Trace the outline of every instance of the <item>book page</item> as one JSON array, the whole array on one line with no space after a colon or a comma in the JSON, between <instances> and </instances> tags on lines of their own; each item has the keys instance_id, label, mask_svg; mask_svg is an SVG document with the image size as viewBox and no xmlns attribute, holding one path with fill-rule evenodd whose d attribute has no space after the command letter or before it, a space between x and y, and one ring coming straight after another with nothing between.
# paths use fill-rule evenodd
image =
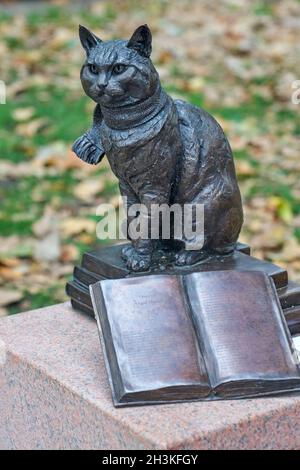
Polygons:
<instances>
[{"instance_id":1,"label":"book page","mask_svg":"<svg viewBox=\"0 0 300 470\"><path fill-rule=\"evenodd\" d=\"M134 392L159 389L166 387L185 385L201 385L208 388L208 380L204 364L199 353L197 342L191 319L188 313L180 278L173 276L156 275L152 276L100 281L101 287L116 355L124 386L127 392Z\"/></svg>"},{"instance_id":2,"label":"book page","mask_svg":"<svg viewBox=\"0 0 300 470\"><path fill-rule=\"evenodd\" d=\"M191 307L195 324L209 376L213 387L227 381L236 380L250 380L292 378L299 378L299 371L296 355L292 355L291 344L291 339L281 311L274 285L265 273L257 272L218 271L220 272L194 273L185 277L185 284Z\"/></svg>"}]
</instances>

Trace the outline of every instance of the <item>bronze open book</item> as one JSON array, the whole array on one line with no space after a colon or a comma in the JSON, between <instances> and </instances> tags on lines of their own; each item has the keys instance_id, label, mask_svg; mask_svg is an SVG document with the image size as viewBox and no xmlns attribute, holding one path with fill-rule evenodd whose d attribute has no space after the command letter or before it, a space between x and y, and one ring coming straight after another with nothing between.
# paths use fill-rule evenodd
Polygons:
<instances>
[{"instance_id":1,"label":"bronze open book","mask_svg":"<svg viewBox=\"0 0 300 470\"><path fill-rule=\"evenodd\" d=\"M184 275L162 275L99 281L90 288L98 325L115 406L161 403L180 401L250 397L290 391L300 389L300 365L281 308L273 281L264 273L252 271L213 271Z\"/></svg>"}]
</instances>

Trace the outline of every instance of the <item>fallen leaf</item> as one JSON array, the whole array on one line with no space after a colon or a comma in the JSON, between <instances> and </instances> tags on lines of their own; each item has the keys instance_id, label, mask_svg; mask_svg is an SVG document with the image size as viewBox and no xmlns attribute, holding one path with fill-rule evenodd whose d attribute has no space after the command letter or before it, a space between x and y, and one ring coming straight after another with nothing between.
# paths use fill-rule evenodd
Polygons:
<instances>
[{"instance_id":1,"label":"fallen leaf","mask_svg":"<svg viewBox=\"0 0 300 470\"><path fill-rule=\"evenodd\" d=\"M255 169L248 161L244 160L236 160L235 162L237 174L241 176L246 176L248 177L256 175L257 173Z\"/></svg>"},{"instance_id":2,"label":"fallen leaf","mask_svg":"<svg viewBox=\"0 0 300 470\"><path fill-rule=\"evenodd\" d=\"M19 265L20 265L21 262L20 259L11 257L1 257L0 255L0 265L10 268L13 268Z\"/></svg>"},{"instance_id":3,"label":"fallen leaf","mask_svg":"<svg viewBox=\"0 0 300 470\"><path fill-rule=\"evenodd\" d=\"M8 237L0 237L0 258L6 258L10 257L21 258L27 258L32 256L34 241L34 239L27 237L26 239L15 235Z\"/></svg>"},{"instance_id":4,"label":"fallen leaf","mask_svg":"<svg viewBox=\"0 0 300 470\"><path fill-rule=\"evenodd\" d=\"M204 81L202 77L194 77L187 81L187 87L186 87L188 91L198 92L203 90L204 85Z\"/></svg>"},{"instance_id":5,"label":"fallen leaf","mask_svg":"<svg viewBox=\"0 0 300 470\"><path fill-rule=\"evenodd\" d=\"M80 234L83 232L90 233L92 233L96 231L96 223L94 220L81 218L71 217L66 219L61 222L60 226L63 236L67 238L73 236Z\"/></svg>"},{"instance_id":6,"label":"fallen leaf","mask_svg":"<svg viewBox=\"0 0 300 470\"><path fill-rule=\"evenodd\" d=\"M64 168L67 169L77 168L81 170L84 170L85 173L93 172L94 170L94 166L88 164L79 158L77 156L71 149L71 145L70 145L66 153L64 163ZM82 171L78 172L78 176L82 176Z\"/></svg>"},{"instance_id":7,"label":"fallen leaf","mask_svg":"<svg viewBox=\"0 0 300 470\"><path fill-rule=\"evenodd\" d=\"M102 192L104 188L104 184L103 180L98 177L96 178L89 178L76 185L74 192L74 195L79 199L83 201L88 203L93 201L95 199L96 195Z\"/></svg>"},{"instance_id":8,"label":"fallen leaf","mask_svg":"<svg viewBox=\"0 0 300 470\"><path fill-rule=\"evenodd\" d=\"M12 290L8 289L0 288L0 307L2 307L15 303L19 302L23 298L23 294L20 292L16 290Z\"/></svg>"},{"instance_id":9,"label":"fallen leaf","mask_svg":"<svg viewBox=\"0 0 300 470\"><path fill-rule=\"evenodd\" d=\"M15 281L19 280L22 276L23 275L22 272L18 271L18 270L6 267L0 267L0 279L7 282L8 281Z\"/></svg>"},{"instance_id":10,"label":"fallen leaf","mask_svg":"<svg viewBox=\"0 0 300 470\"><path fill-rule=\"evenodd\" d=\"M47 126L48 122L49 121L45 118L38 118L28 122L20 124L16 126L16 133L24 137L32 137L39 131L40 131Z\"/></svg>"},{"instance_id":11,"label":"fallen leaf","mask_svg":"<svg viewBox=\"0 0 300 470\"><path fill-rule=\"evenodd\" d=\"M26 121L30 119L32 117L35 112L35 108L33 107L29 107L25 108L18 108L14 110L12 114L13 118L17 121Z\"/></svg>"},{"instance_id":12,"label":"fallen leaf","mask_svg":"<svg viewBox=\"0 0 300 470\"><path fill-rule=\"evenodd\" d=\"M117 208L121 206L122 206L123 202L122 197L118 194L110 198L108 202L115 208Z\"/></svg>"},{"instance_id":13,"label":"fallen leaf","mask_svg":"<svg viewBox=\"0 0 300 470\"><path fill-rule=\"evenodd\" d=\"M62 171L69 169L77 169L84 170L85 174L93 170L94 170L93 166L87 164L80 159L72 152L71 148L71 144L69 145L60 141L58 141L48 145L40 147L35 157L32 161L33 167L38 168L49 168L53 167ZM82 177L82 172L80 174Z\"/></svg>"},{"instance_id":14,"label":"fallen leaf","mask_svg":"<svg viewBox=\"0 0 300 470\"><path fill-rule=\"evenodd\" d=\"M44 213L41 219L34 223L32 227L33 233L38 237L43 237L50 233L54 231L57 226L57 218L54 213L52 208L48 206L48 207L45 208Z\"/></svg>"},{"instance_id":15,"label":"fallen leaf","mask_svg":"<svg viewBox=\"0 0 300 470\"><path fill-rule=\"evenodd\" d=\"M277 216L278 216L287 223L290 223L293 219L293 212L291 204L288 200L282 198L277 196L273 196L268 199L268 207L275 212Z\"/></svg>"},{"instance_id":16,"label":"fallen leaf","mask_svg":"<svg viewBox=\"0 0 300 470\"><path fill-rule=\"evenodd\" d=\"M68 263L68 262L77 260L79 256L79 249L74 245L68 244L70 245L63 245L61 251L60 257L60 261L64 263Z\"/></svg>"},{"instance_id":17,"label":"fallen leaf","mask_svg":"<svg viewBox=\"0 0 300 470\"><path fill-rule=\"evenodd\" d=\"M0 308L0 317L3 317L7 315L8 313L6 309L4 308Z\"/></svg>"},{"instance_id":18,"label":"fallen leaf","mask_svg":"<svg viewBox=\"0 0 300 470\"><path fill-rule=\"evenodd\" d=\"M33 258L37 261L47 261L52 262L58 260L60 256L60 239L58 231L52 231L42 239L36 241Z\"/></svg>"},{"instance_id":19,"label":"fallen leaf","mask_svg":"<svg viewBox=\"0 0 300 470\"><path fill-rule=\"evenodd\" d=\"M300 260L300 244L295 237L293 237L286 241L283 249L281 252L274 254L273 259L280 260L281 260L288 263L296 260Z\"/></svg>"},{"instance_id":20,"label":"fallen leaf","mask_svg":"<svg viewBox=\"0 0 300 470\"><path fill-rule=\"evenodd\" d=\"M94 242L94 238L92 234L85 233L81 233L79 237L79 241L82 243L86 245L90 245L91 244Z\"/></svg>"}]
</instances>

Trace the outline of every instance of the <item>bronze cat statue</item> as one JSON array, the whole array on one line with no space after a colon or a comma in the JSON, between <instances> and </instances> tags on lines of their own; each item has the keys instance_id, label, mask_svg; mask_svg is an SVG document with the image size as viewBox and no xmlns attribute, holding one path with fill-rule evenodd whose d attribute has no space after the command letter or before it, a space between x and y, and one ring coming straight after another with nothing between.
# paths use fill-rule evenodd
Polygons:
<instances>
[{"instance_id":1,"label":"bronze cat statue","mask_svg":"<svg viewBox=\"0 0 300 470\"><path fill-rule=\"evenodd\" d=\"M83 26L79 27L80 40L86 52L86 60L81 70L81 80L85 93L97 103L92 127L74 143L73 149L79 158L91 164L98 164L106 154L112 170L118 178L121 194L127 197L127 209L133 204L142 203L147 208L154 204L204 205L204 232L201 249L189 249L190 240L182 238L182 244L175 255L174 264L181 266L193 264L212 254L228 254L234 250L243 221L242 205L230 146L220 126L211 115L199 108L180 100L174 100L162 89L158 74L150 58L152 47L151 31L146 24L137 28L129 40L102 41ZM142 237L132 241L131 248L124 250L128 268L133 271L142 271L150 268L154 252L157 248L157 240Z\"/></svg>"}]
</instances>

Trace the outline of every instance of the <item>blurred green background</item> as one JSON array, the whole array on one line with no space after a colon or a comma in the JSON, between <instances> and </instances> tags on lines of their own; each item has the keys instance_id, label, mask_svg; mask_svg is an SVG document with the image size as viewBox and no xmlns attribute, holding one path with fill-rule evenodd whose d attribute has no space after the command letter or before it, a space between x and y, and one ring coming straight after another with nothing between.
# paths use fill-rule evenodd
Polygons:
<instances>
[{"instance_id":1,"label":"blurred green background","mask_svg":"<svg viewBox=\"0 0 300 470\"><path fill-rule=\"evenodd\" d=\"M78 75L84 54L79 43L77 31L79 22L90 28L103 39L129 37L137 26L147 22L153 33L153 60L158 69L164 86L174 96L181 97L204 108L215 116L225 130L233 148L238 176L244 202L245 222L240 241L249 242L255 255L288 267L291 278L300 280L300 105L292 104L292 83L300 77L300 0L271 1L229 0L157 0L149 1L116 1L0 2L0 79L6 83L6 104L0 104L0 316L65 300L64 286L82 252L102 244L95 236L96 205L107 200L118 206L117 185L105 159L97 168L81 163L70 150L72 142L89 127L94 105L83 93Z\"/></svg>"}]
</instances>

